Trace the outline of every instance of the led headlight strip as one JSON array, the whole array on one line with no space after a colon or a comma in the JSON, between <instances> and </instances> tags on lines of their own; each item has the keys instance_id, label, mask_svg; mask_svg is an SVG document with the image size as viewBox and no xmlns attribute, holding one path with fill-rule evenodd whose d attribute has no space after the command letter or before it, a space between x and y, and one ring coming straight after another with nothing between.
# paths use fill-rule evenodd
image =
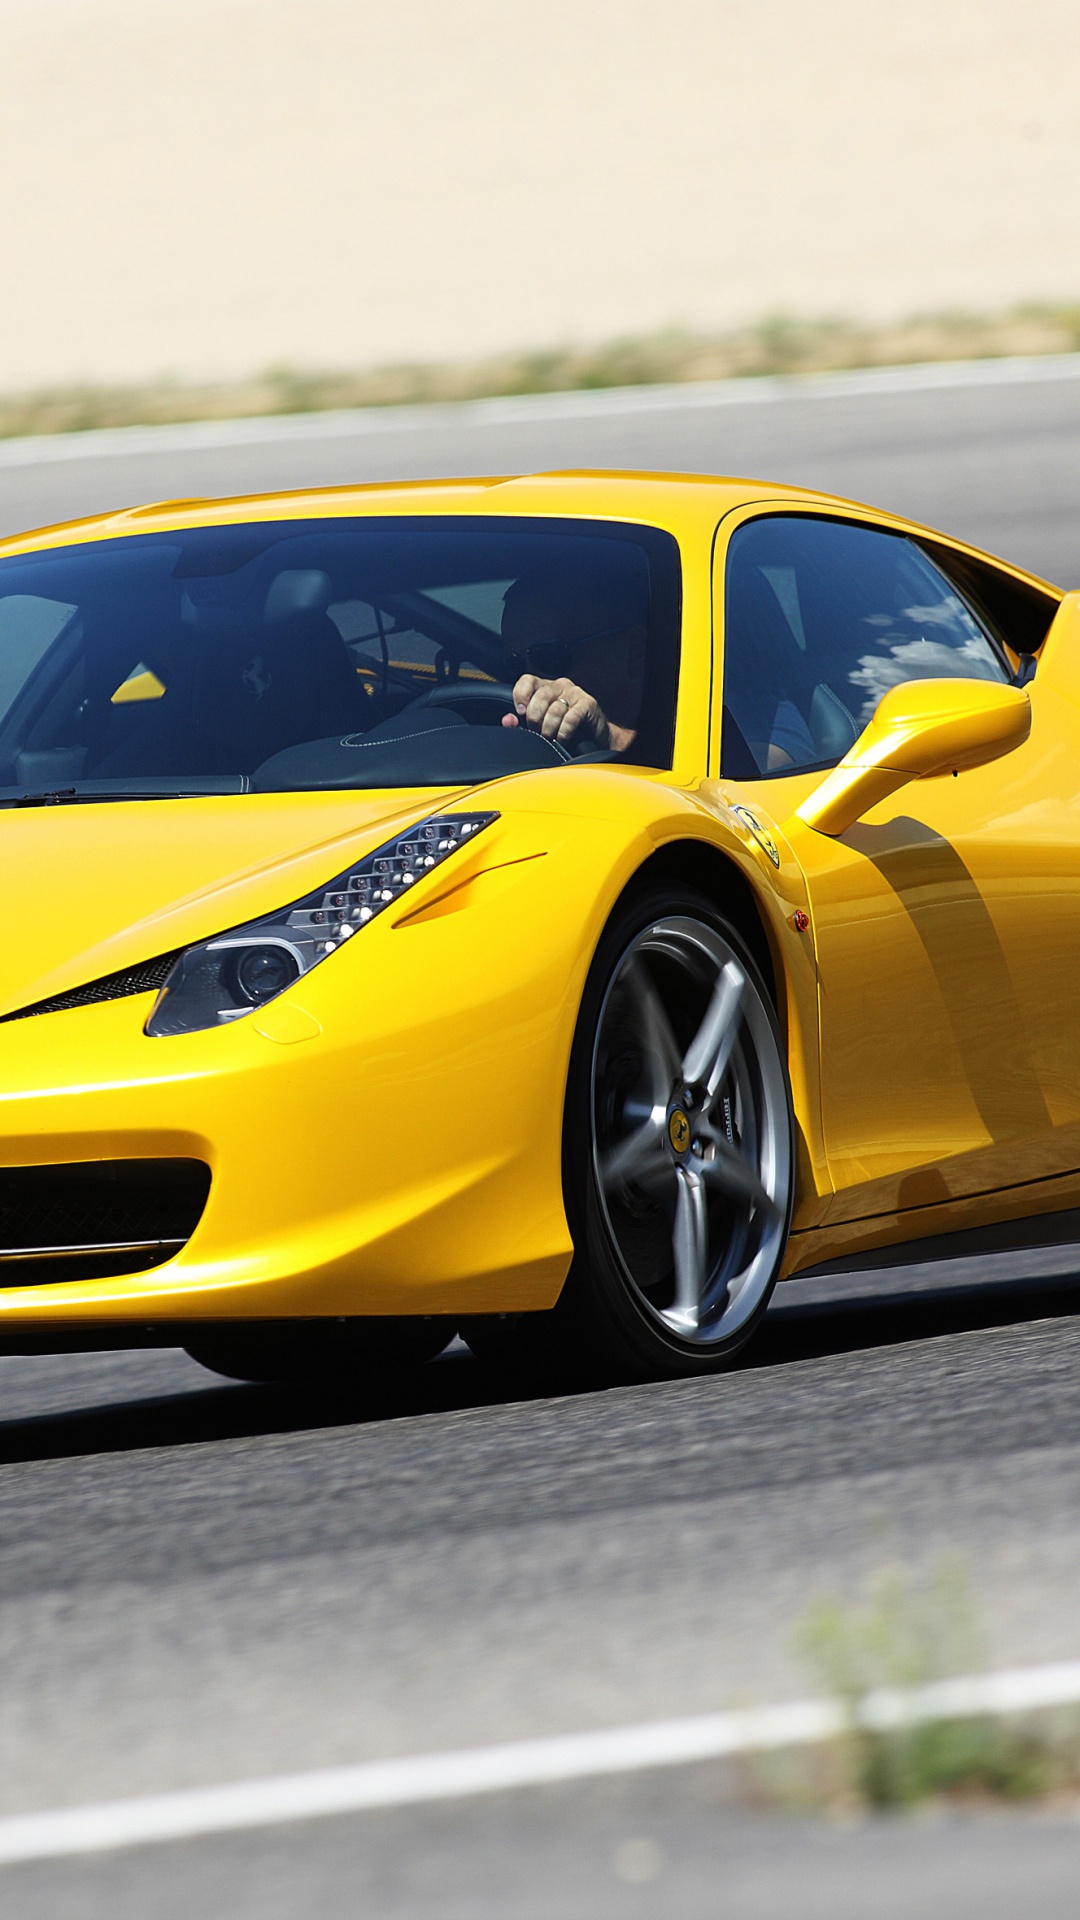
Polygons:
<instances>
[{"instance_id":1,"label":"led headlight strip","mask_svg":"<svg viewBox=\"0 0 1080 1920\"><path fill-rule=\"evenodd\" d=\"M499 817L495 812L433 815L360 860L328 886L276 913L186 949L170 973L146 1024L146 1033L158 1038L228 1023L266 1004L344 944L350 937L405 894L430 871Z\"/></svg>"}]
</instances>

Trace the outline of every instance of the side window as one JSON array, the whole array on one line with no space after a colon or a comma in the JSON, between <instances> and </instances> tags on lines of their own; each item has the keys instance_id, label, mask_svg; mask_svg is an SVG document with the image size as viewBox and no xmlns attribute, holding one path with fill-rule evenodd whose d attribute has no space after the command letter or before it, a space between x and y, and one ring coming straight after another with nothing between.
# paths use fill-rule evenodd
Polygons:
<instances>
[{"instance_id":1,"label":"side window","mask_svg":"<svg viewBox=\"0 0 1080 1920\"><path fill-rule=\"evenodd\" d=\"M1002 658L956 590L921 549L905 536L812 516L773 515L744 524L731 538L726 567L724 629L724 702L721 772L731 778L759 778L831 766L851 747L888 688L906 681L934 677L969 677L1003 681L1009 677Z\"/></svg>"}]
</instances>

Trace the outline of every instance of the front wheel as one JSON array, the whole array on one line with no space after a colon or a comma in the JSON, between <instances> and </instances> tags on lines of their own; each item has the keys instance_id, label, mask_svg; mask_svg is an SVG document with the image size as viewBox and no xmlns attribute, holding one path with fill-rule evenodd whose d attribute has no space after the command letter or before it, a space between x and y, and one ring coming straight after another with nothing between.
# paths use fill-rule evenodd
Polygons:
<instances>
[{"instance_id":1,"label":"front wheel","mask_svg":"<svg viewBox=\"0 0 1080 1920\"><path fill-rule=\"evenodd\" d=\"M767 1307L786 1243L793 1195L793 1122L782 1044L768 991L743 940L702 895L674 889L638 894L616 915L601 944L585 992L571 1064L565 1132L565 1186L577 1256L556 1316L579 1343L617 1377L680 1376L716 1370L747 1342Z\"/></svg>"}]
</instances>

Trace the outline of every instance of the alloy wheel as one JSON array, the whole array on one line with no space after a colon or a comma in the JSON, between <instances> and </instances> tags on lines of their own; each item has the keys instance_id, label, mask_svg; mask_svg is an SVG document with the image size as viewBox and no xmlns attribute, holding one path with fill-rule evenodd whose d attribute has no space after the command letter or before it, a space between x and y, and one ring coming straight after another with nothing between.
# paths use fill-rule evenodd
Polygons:
<instances>
[{"instance_id":1,"label":"alloy wheel","mask_svg":"<svg viewBox=\"0 0 1080 1920\"><path fill-rule=\"evenodd\" d=\"M716 928L697 918L671 914L643 928L629 944L611 976L598 1018L592 1060L593 1165L603 1217L620 1266L639 1307L671 1337L700 1350L725 1342L745 1325L769 1292L786 1238L791 1188L791 1127L785 1077L771 1014L743 957Z\"/></svg>"}]
</instances>

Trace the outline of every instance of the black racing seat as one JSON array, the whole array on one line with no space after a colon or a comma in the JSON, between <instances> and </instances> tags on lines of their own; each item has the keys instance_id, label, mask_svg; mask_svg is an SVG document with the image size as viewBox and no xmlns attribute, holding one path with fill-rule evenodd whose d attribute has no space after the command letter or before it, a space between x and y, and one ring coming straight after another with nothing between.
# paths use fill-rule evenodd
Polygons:
<instances>
[{"instance_id":1,"label":"black racing seat","mask_svg":"<svg viewBox=\"0 0 1080 1920\"><path fill-rule=\"evenodd\" d=\"M254 636L220 637L204 648L194 677L192 712L193 727L208 743L221 771L249 772L274 753L339 729L344 733L363 724L362 691L336 625L322 611L302 611L258 630Z\"/></svg>"},{"instance_id":2,"label":"black racing seat","mask_svg":"<svg viewBox=\"0 0 1080 1920\"><path fill-rule=\"evenodd\" d=\"M236 634L190 634L188 657L161 699L148 704L134 729L94 767L95 778L118 778L141 775L249 773L269 756L301 743L363 726L367 704L336 625L321 611L302 611L251 632Z\"/></svg>"}]
</instances>

